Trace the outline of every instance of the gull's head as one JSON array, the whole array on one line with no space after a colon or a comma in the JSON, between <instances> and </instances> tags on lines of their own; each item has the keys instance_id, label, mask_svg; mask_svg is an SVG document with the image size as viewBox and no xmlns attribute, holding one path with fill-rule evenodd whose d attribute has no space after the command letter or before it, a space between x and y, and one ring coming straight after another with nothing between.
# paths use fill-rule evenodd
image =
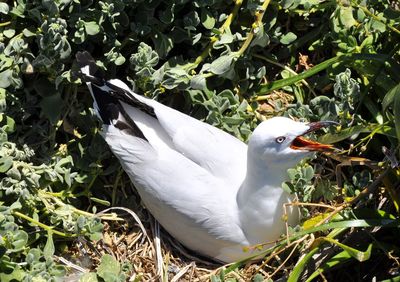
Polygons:
<instances>
[{"instance_id":1,"label":"gull's head","mask_svg":"<svg viewBox=\"0 0 400 282\"><path fill-rule=\"evenodd\" d=\"M252 156L252 158L256 158L266 162L270 165L276 166L280 166L283 168L289 168L295 166L300 160L316 151L329 151L333 149L331 145L322 144L315 141L310 140L303 137L306 134L327 126L334 124L334 122L326 121L307 123L298 122L288 118L282 117L275 117L261 123L254 131L249 141L248 148L249 152Z\"/></svg>"}]
</instances>

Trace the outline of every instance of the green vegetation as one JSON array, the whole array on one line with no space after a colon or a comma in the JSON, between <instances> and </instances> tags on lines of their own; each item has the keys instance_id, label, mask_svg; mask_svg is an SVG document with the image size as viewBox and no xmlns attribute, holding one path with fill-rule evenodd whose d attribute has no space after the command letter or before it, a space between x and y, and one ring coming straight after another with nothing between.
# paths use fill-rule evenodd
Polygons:
<instances>
[{"instance_id":1,"label":"green vegetation","mask_svg":"<svg viewBox=\"0 0 400 282\"><path fill-rule=\"evenodd\" d=\"M333 120L341 124L323 135L321 141L335 144L343 152L338 156L324 155L289 171L289 180L282 188L298 192L304 221L267 252L264 261L247 265L243 262L221 268L207 277L213 281L262 280L286 277L290 281L344 281L357 280L398 281L400 277L399 159L400 117L400 7L398 0L329 0L325 1L287 0L276 1L180 0L108 0L101 1L81 0L17 0L0 3L0 281L55 281L72 272L72 265L59 257L79 257L81 252L77 246L97 244L89 253L94 262L82 269L95 271L85 275L81 281L124 281L129 276L139 281L156 273L123 256L117 256L108 248L98 251L99 245L112 232L134 232L134 223L112 223L120 219L114 214L96 214L109 206L126 206L136 211L147 221L146 211L142 211L127 178L99 134L99 126L92 109L90 96L76 75L75 52L83 50L90 52L109 78L119 78L131 85L133 89L222 129L245 141L260 120L279 114L306 121ZM178 263L166 254L164 261L157 264L158 274L165 278L174 277L171 262ZM182 259L180 267L184 270L193 267ZM177 250L171 250L174 256L185 256ZM187 276L195 278L200 269ZM164 242L164 254L170 251ZM217 267L208 265L210 272Z\"/></svg>"}]
</instances>

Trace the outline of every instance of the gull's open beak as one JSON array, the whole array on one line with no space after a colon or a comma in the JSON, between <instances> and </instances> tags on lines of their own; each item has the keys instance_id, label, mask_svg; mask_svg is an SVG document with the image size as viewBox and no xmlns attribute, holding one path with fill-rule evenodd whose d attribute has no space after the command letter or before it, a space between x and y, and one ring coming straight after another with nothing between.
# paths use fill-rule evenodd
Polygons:
<instances>
[{"instance_id":1,"label":"gull's open beak","mask_svg":"<svg viewBox=\"0 0 400 282\"><path fill-rule=\"evenodd\" d=\"M293 141L290 147L292 149L298 150L317 151L330 151L334 149L332 145L328 144L324 144L311 140L305 138L302 136L308 133L313 132L324 127L327 127L333 125L338 125L338 123L331 121L318 121L320 122L316 122L310 123L308 124L309 128L309 129L305 131L302 135L297 136Z\"/></svg>"}]
</instances>

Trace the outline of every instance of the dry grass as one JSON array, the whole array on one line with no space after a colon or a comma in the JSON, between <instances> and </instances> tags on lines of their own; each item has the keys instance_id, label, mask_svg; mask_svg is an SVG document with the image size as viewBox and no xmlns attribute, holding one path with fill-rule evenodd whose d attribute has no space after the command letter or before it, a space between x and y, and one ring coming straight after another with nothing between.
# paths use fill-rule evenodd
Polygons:
<instances>
[{"instance_id":1,"label":"dry grass","mask_svg":"<svg viewBox=\"0 0 400 282\"><path fill-rule=\"evenodd\" d=\"M211 273L220 267L220 265L202 260L191 255L175 240L170 235L163 231L153 217L147 214L140 217L145 227L145 232L134 219L125 213L125 215L119 215L126 219L124 222L119 221L115 222L104 222L105 227L103 234L103 238L94 245L87 241L81 240L75 242L75 247L68 256L68 260L64 259L59 260L73 269L72 273L92 271L99 263L102 255L109 254L113 256L120 262L129 261L133 267L130 276L129 281L135 281L140 278L140 281L208 281ZM148 212L142 210L143 214Z\"/></svg>"}]
</instances>

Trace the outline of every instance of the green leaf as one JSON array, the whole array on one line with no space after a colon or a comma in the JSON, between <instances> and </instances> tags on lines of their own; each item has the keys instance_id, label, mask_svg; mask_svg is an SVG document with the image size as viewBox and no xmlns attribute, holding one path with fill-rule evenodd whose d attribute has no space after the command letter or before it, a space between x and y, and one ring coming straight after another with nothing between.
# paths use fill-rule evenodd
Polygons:
<instances>
[{"instance_id":1,"label":"green leaf","mask_svg":"<svg viewBox=\"0 0 400 282\"><path fill-rule=\"evenodd\" d=\"M125 63L126 60L125 59L123 56L119 56L119 58L118 56L114 62L115 65L119 66Z\"/></svg>"},{"instance_id":2,"label":"green leaf","mask_svg":"<svg viewBox=\"0 0 400 282\"><path fill-rule=\"evenodd\" d=\"M28 242L28 235L25 231L21 230L17 230L13 235L13 239L12 243L13 249L10 249L7 251L12 252L17 252L23 250L26 246Z\"/></svg>"},{"instance_id":3,"label":"green leaf","mask_svg":"<svg viewBox=\"0 0 400 282\"><path fill-rule=\"evenodd\" d=\"M234 37L231 33L227 32L229 33L225 33L221 35L220 39L216 42L214 47L218 46L219 45L229 44L233 42L234 41Z\"/></svg>"},{"instance_id":4,"label":"green leaf","mask_svg":"<svg viewBox=\"0 0 400 282\"><path fill-rule=\"evenodd\" d=\"M281 0L280 2L280 6L281 4L283 9L287 9L294 5L294 4L296 0Z\"/></svg>"},{"instance_id":5,"label":"green leaf","mask_svg":"<svg viewBox=\"0 0 400 282\"><path fill-rule=\"evenodd\" d=\"M24 17L24 14L26 6L25 2L21 1L17 3L19 4L18 5L13 7L10 13L16 16L20 17Z\"/></svg>"},{"instance_id":6,"label":"green leaf","mask_svg":"<svg viewBox=\"0 0 400 282\"><path fill-rule=\"evenodd\" d=\"M12 203L10 207L9 206L10 211L17 209L21 209L22 208L22 204L18 201L17 201L13 203Z\"/></svg>"},{"instance_id":7,"label":"green leaf","mask_svg":"<svg viewBox=\"0 0 400 282\"><path fill-rule=\"evenodd\" d=\"M90 225L90 232L89 236L90 240L94 241L98 241L102 238L102 234L104 227L103 229L103 224L100 222L96 222L98 223L94 223L91 227Z\"/></svg>"},{"instance_id":8,"label":"green leaf","mask_svg":"<svg viewBox=\"0 0 400 282\"><path fill-rule=\"evenodd\" d=\"M295 41L297 39L297 35L291 32L288 32L288 33L284 35L280 38L280 42L285 45L288 45Z\"/></svg>"},{"instance_id":9,"label":"green leaf","mask_svg":"<svg viewBox=\"0 0 400 282\"><path fill-rule=\"evenodd\" d=\"M23 281L24 277L28 274L18 265L16 265L12 271L12 272L7 274L7 273L4 272L0 273L0 281L4 282Z\"/></svg>"},{"instance_id":10,"label":"green leaf","mask_svg":"<svg viewBox=\"0 0 400 282\"><path fill-rule=\"evenodd\" d=\"M10 86L12 81L12 77L13 71L12 69L7 69L4 71L0 72L0 88L6 88Z\"/></svg>"},{"instance_id":11,"label":"green leaf","mask_svg":"<svg viewBox=\"0 0 400 282\"><path fill-rule=\"evenodd\" d=\"M59 173L64 173L67 168L64 168L64 166L67 166L69 164L73 165L73 161L72 156L68 155L68 156L59 160L53 169Z\"/></svg>"},{"instance_id":12,"label":"green leaf","mask_svg":"<svg viewBox=\"0 0 400 282\"><path fill-rule=\"evenodd\" d=\"M88 35L95 35L99 33L100 31L100 27L95 21L92 21L88 22L84 22L84 24L85 30Z\"/></svg>"},{"instance_id":13,"label":"green leaf","mask_svg":"<svg viewBox=\"0 0 400 282\"><path fill-rule=\"evenodd\" d=\"M137 53L132 54L130 58L130 63L134 70L138 72L137 74L144 73L150 74L153 72L153 68L157 65L159 61L159 57L157 53L148 45L143 42L140 42L138 48Z\"/></svg>"},{"instance_id":14,"label":"green leaf","mask_svg":"<svg viewBox=\"0 0 400 282\"><path fill-rule=\"evenodd\" d=\"M212 29L214 28L216 21L214 17L213 17L211 12L204 8L201 11L201 22L204 27L211 30Z\"/></svg>"},{"instance_id":15,"label":"green leaf","mask_svg":"<svg viewBox=\"0 0 400 282\"><path fill-rule=\"evenodd\" d=\"M8 14L9 12L9 7L7 3L1 2L0 3L0 13L4 14Z\"/></svg>"},{"instance_id":16,"label":"green leaf","mask_svg":"<svg viewBox=\"0 0 400 282\"><path fill-rule=\"evenodd\" d=\"M0 54L0 71L7 70L7 69L11 69L10 67L12 66L14 62L13 59L6 56L4 55L6 54Z\"/></svg>"},{"instance_id":17,"label":"green leaf","mask_svg":"<svg viewBox=\"0 0 400 282\"><path fill-rule=\"evenodd\" d=\"M302 273L310 259L318 252L319 248L315 248L310 251L303 257L301 259L296 265L291 272L287 280L287 282L295 282L299 281Z\"/></svg>"},{"instance_id":18,"label":"green leaf","mask_svg":"<svg viewBox=\"0 0 400 282\"><path fill-rule=\"evenodd\" d=\"M66 277L66 272L67 274L66 267L63 265L53 265L49 270L49 272L51 276L62 277Z\"/></svg>"},{"instance_id":19,"label":"green leaf","mask_svg":"<svg viewBox=\"0 0 400 282\"><path fill-rule=\"evenodd\" d=\"M363 101L364 106L366 107L374 118L377 123L378 121L378 124L382 124L384 123L384 119L382 113L380 112L379 105L377 105L375 101L373 101L370 97L366 96Z\"/></svg>"},{"instance_id":20,"label":"green leaf","mask_svg":"<svg viewBox=\"0 0 400 282\"><path fill-rule=\"evenodd\" d=\"M252 280L252 282L264 282L265 280L264 276L262 274L258 273L255 275L254 276Z\"/></svg>"},{"instance_id":21,"label":"green leaf","mask_svg":"<svg viewBox=\"0 0 400 282\"><path fill-rule=\"evenodd\" d=\"M333 229L344 229L354 227L373 227L378 226L382 227L399 228L400 226L400 220L396 219L397 220L387 219L358 219L354 220L348 220L331 222L315 227L310 228L306 230L300 231L294 234L293 233L293 238L297 238L305 235L317 232L322 231Z\"/></svg>"},{"instance_id":22,"label":"green leaf","mask_svg":"<svg viewBox=\"0 0 400 282\"><path fill-rule=\"evenodd\" d=\"M160 32L156 32L152 37L153 42L155 47L155 51L156 51L159 57L164 58L170 52L173 47L173 43L172 39L168 36Z\"/></svg>"},{"instance_id":23,"label":"green leaf","mask_svg":"<svg viewBox=\"0 0 400 282\"><path fill-rule=\"evenodd\" d=\"M0 143L2 143L8 141L8 135L1 127L0 129Z\"/></svg>"},{"instance_id":24,"label":"green leaf","mask_svg":"<svg viewBox=\"0 0 400 282\"><path fill-rule=\"evenodd\" d=\"M371 21L371 27L372 29L383 33L386 29L386 25L380 21L373 19Z\"/></svg>"},{"instance_id":25,"label":"green leaf","mask_svg":"<svg viewBox=\"0 0 400 282\"><path fill-rule=\"evenodd\" d=\"M345 263L353 257L347 252L346 251L342 251L329 259L307 278L306 282L310 282L311 281L325 271L327 271L338 265Z\"/></svg>"},{"instance_id":26,"label":"green leaf","mask_svg":"<svg viewBox=\"0 0 400 282\"><path fill-rule=\"evenodd\" d=\"M36 33L32 31L28 28L24 28L22 32L24 33L22 34L26 37L29 37L36 36Z\"/></svg>"},{"instance_id":27,"label":"green leaf","mask_svg":"<svg viewBox=\"0 0 400 282\"><path fill-rule=\"evenodd\" d=\"M400 96L400 83L398 84L387 92L382 102L382 108L383 112L386 112L388 108L393 102L396 96Z\"/></svg>"},{"instance_id":28,"label":"green leaf","mask_svg":"<svg viewBox=\"0 0 400 282\"><path fill-rule=\"evenodd\" d=\"M11 167L13 164L13 159L11 157L7 156L0 158L0 173L4 173L8 171Z\"/></svg>"},{"instance_id":29,"label":"green leaf","mask_svg":"<svg viewBox=\"0 0 400 282\"><path fill-rule=\"evenodd\" d=\"M336 57L334 57L323 62L302 73L288 78L275 81L261 86L258 92L258 93L263 94L270 92L274 90L279 89L285 86L293 84L301 80L309 77L329 67L333 64L338 62L343 58L340 56Z\"/></svg>"},{"instance_id":30,"label":"green leaf","mask_svg":"<svg viewBox=\"0 0 400 282\"><path fill-rule=\"evenodd\" d=\"M400 142L400 87L400 83L397 88L396 86L396 94L394 98L394 104L393 109L394 117L394 121L397 137L398 142Z\"/></svg>"},{"instance_id":31,"label":"green leaf","mask_svg":"<svg viewBox=\"0 0 400 282\"><path fill-rule=\"evenodd\" d=\"M55 248L53 240L53 233L50 231L48 231L47 235L47 239L43 252L45 258L50 258L54 255L55 251Z\"/></svg>"},{"instance_id":32,"label":"green leaf","mask_svg":"<svg viewBox=\"0 0 400 282\"><path fill-rule=\"evenodd\" d=\"M194 89L202 90L206 88L206 78L201 74L197 75L195 75L195 76L191 78L190 82L190 86L193 90Z\"/></svg>"},{"instance_id":33,"label":"green leaf","mask_svg":"<svg viewBox=\"0 0 400 282\"><path fill-rule=\"evenodd\" d=\"M261 25L256 33L250 46L259 46L263 48L267 46L270 42L270 38L264 29L264 25Z\"/></svg>"},{"instance_id":34,"label":"green leaf","mask_svg":"<svg viewBox=\"0 0 400 282\"><path fill-rule=\"evenodd\" d=\"M10 38L14 37L15 33L15 29L9 28L11 29L7 29L3 31L3 35L8 38Z\"/></svg>"},{"instance_id":35,"label":"green leaf","mask_svg":"<svg viewBox=\"0 0 400 282\"><path fill-rule=\"evenodd\" d=\"M307 264L314 255L319 251L319 247L322 245L320 244L313 248L303 257L301 259L296 265L293 269L289 276L287 280L289 282L296 282L300 280L301 275ZM341 234L345 229L340 228L336 228L338 229L335 229L331 232L324 238L333 238ZM323 240L318 240L321 241Z\"/></svg>"},{"instance_id":36,"label":"green leaf","mask_svg":"<svg viewBox=\"0 0 400 282\"><path fill-rule=\"evenodd\" d=\"M210 70L213 73L219 75L226 73L231 70L231 69L233 66L235 58L236 58L234 54L231 53L231 54L224 55L218 58L211 63Z\"/></svg>"},{"instance_id":37,"label":"green leaf","mask_svg":"<svg viewBox=\"0 0 400 282\"><path fill-rule=\"evenodd\" d=\"M89 272L87 273L86 273L80 277L79 282L98 282L97 274L93 272Z\"/></svg>"},{"instance_id":38,"label":"green leaf","mask_svg":"<svg viewBox=\"0 0 400 282\"><path fill-rule=\"evenodd\" d=\"M348 246L339 242L338 241L331 238L325 237L322 238L322 239L338 246L348 253L350 256L361 262L368 260L370 258L373 244L370 244L365 252L363 252Z\"/></svg>"},{"instance_id":39,"label":"green leaf","mask_svg":"<svg viewBox=\"0 0 400 282\"><path fill-rule=\"evenodd\" d=\"M172 4L163 11L161 11L160 16L161 17L159 17L162 22L166 24L169 24L173 22L175 18L174 11L175 7L175 3L170 3Z\"/></svg>"},{"instance_id":40,"label":"green leaf","mask_svg":"<svg viewBox=\"0 0 400 282\"><path fill-rule=\"evenodd\" d=\"M314 170L312 166L307 166L305 169L303 177L304 176L307 180L311 180L314 176Z\"/></svg>"},{"instance_id":41,"label":"green leaf","mask_svg":"<svg viewBox=\"0 0 400 282\"><path fill-rule=\"evenodd\" d=\"M290 179L290 180L294 180L298 174L297 170L295 168L291 168L287 170L288 175Z\"/></svg>"},{"instance_id":42,"label":"green leaf","mask_svg":"<svg viewBox=\"0 0 400 282\"><path fill-rule=\"evenodd\" d=\"M345 26L346 28L350 28L356 25L357 21L354 19L353 14L353 9L351 6L345 7L346 6L341 6L340 9L339 14L340 12L340 20L341 24Z\"/></svg>"},{"instance_id":43,"label":"green leaf","mask_svg":"<svg viewBox=\"0 0 400 282\"><path fill-rule=\"evenodd\" d=\"M392 277L388 279L382 280L379 282L400 282L400 276L394 276L396 277Z\"/></svg>"},{"instance_id":44,"label":"green leaf","mask_svg":"<svg viewBox=\"0 0 400 282\"><path fill-rule=\"evenodd\" d=\"M106 278L113 275L118 276L121 271L121 267L119 263L113 256L106 254L102 256L100 264L97 268L97 272L100 277L107 281Z\"/></svg>"},{"instance_id":45,"label":"green leaf","mask_svg":"<svg viewBox=\"0 0 400 282\"><path fill-rule=\"evenodd\" d=\"M282 182L282 189L286 192L290 194L291 193L293 193L294 189L294 188L293 184L292 184L288 182L284 182L283 184Z\"/></svg>"},{"instance_id":46,"label":"green leaf","mask_svg":"<svg viewBox=\"0 0 400 282\"><path fill-rule=\"evenodd\" d=\"M302 226L304 230L312 228L317 224L319 223L327 217L328 217L330 213L322 213L308 219L303 222Z\"/></svg>"},{"instance_id":47,"label":"green leaf","mask_svg":"<svg viewBox=\"0 0 400 282\"><path fill-rule=\"evenodd\" d=\"M210 278L211 282L222 282L222 280L217 276L213 274L212 274Z\"/></svg>"},{"instance_id":48,"label":"green leaf","mask_svg":"<svg viewBox=\"0 0 400 282\"><path fill-rule=\"evenodd\" d=\"M371 132L363 125L357 125L352 127L343 129L339 132L334 134L328 133L318 138L318 141L322 143L331 144L347 139L357 134Z\"/></svg>"},{"instance_id":49,"label":"green leaf","mask_svg":"<svg viewBox=\"0 0 400 282\"><path fill-rule=\"evenodd\" d=\"M200 19L198 15L197 11L192 11L190 12L184 16L183 20L185 28L191 30L195 30L195 27L199 25L200 21Z\"/></svg>"},{"instance_id":50,"label":"green leaf","mask_svg":"<svg viewBox=\"0 0 400 282\"><path fill-rule=\"evenodd\" d=\"M36 248L31 248L33 249L30 249L26 257L26 261L27 263L32 265L39 261L42 256L41 252L40 250Z\"/></svg>"},{"instance_id":51,"label":"green leaf","mask_svg":"<svg viewBox=\"0 0 400 282\"><path fill-rule=\"evenodd\" d=\"M2 88L0 88L0 122L1 122L3 117L2 113L4 113L7 107L6 98L6 90Z\"/></svg>"},{"instance_id":52,"label":"green leaf","mask_svg":"<svg viewBox=\"0 0 400 282\"><path fill-rule=\"evenodd\" d=\"M3 126L3 130L7 133L9 134L15 132L16 128L14 119L8 116L6 116L6 125Z\"/></svg>"}]
</instances>

